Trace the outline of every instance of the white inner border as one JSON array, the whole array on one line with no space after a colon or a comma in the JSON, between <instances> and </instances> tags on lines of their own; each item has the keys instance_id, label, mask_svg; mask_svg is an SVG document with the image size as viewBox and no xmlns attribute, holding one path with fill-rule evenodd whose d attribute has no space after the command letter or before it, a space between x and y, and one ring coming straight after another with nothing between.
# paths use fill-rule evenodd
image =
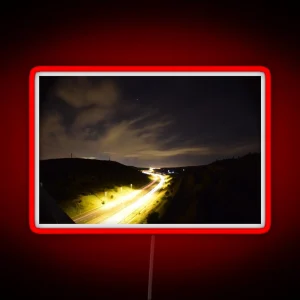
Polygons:
<instances>
[{"instance_id":1,"label":"white inner border","mask_svg":"<svg viewBox=\"0 0 300 300\"><path fill-rule=\"evenodd\" d=\"M108 228L106 229L113 228L143 228L147 229L156 228L200 228L207 229L211 228L232 229L236 228L244 229L248 228L257 229L265 227L266 211L265 186L265 105L266 101L265 92L265 74L261 72L196 72L192 71L182 72L101 72L37 72L35 76L35 224L37 228ZM116 225L106 224L39 224L39 142L39 76L113 76L111 77L120 76L198 76L257 76L261 77L261 223L259 224L150 224L114 224Z\"/></svg>"}]
</instances>

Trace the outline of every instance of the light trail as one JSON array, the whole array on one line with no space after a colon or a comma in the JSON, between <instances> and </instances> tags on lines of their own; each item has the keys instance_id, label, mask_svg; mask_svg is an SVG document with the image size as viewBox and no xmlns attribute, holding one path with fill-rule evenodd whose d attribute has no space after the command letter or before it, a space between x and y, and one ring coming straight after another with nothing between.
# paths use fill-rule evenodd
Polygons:
<instances>
[{"instance_id":1,"label":"light trail","mask_svg":"<svg viewBox=\"0 0 300 300\"><path fill-rule=\"evenodd\" d=\"M160 182L149 192L145 195L138 199L137 201L123 209L117 213L103 221L99 223L103 224L117 224L121 222L132 213L139 208L143 207L151 198L152 195L157 191L162 188L165 180L163 176L159 174L155 174L147 172L142 172L149 175L157 176L156 177L160 178Z\"/></svg>"},{"instance_id":2,"label":"light trail","mask_svg":"<svg viewBox=\"0 0 300 300\"><path fill-rule=\"evenodd\" d=\"M133 191L126 195L118 197L118 198L112 201L107 202L104 206L101 206L93 209L75 218L73 218L74 222L78 223L80 221L85 220L88 216L93 217L95 214L103 212L108 211L120 205L126 205L127 202L129 202L139 194L153 185L157 180L157 178L154 178L156 179L152 181L141 189ZM153 174L148 173L152 176Z\"/></svg>"}]
</instances>

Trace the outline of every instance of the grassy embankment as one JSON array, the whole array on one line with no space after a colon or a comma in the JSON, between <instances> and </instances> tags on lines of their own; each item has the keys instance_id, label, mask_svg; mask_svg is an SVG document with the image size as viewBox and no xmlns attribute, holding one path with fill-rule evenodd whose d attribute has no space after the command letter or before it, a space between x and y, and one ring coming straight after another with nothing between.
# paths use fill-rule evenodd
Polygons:
<instances>
[{"instance_id":1,"label":"grassy embankment","mask_svg":"<svg viewBox=\"0 0 300 300\"><path fill-rule=\"evenodd\" d=\"M261 187L261 165L260 154L254 153L238 158L220 160L205 166L193 167L187 167L179 190L161 221L163 223L172 223L191 224L202 223L211 224L215 223L219 224L240 223L260 223Z\"/></svg>"},{"instance_id":2,"label":"grassy embankment","mask_svg":"<svg viewBox=\"0 0 300 300\"><path fill-rule=\"evenodd\" d=\"M151 176L142 173L135 168L126 166L116 162L84 159L58 159L44 160L40 161L40 179L46 191L56 200L58 204L70 217L74 217L94 209L105 206L105 204L113 201L123 196L130 194L133 190L137 190L151 182Z\"/></svg>"}]
</instances>

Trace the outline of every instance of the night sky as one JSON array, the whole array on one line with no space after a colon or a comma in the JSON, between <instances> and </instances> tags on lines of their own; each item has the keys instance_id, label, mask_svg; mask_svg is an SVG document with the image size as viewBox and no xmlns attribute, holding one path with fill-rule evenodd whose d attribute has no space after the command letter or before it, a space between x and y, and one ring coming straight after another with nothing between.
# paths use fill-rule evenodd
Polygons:
<instances>
[{"instance_id":1,"label":"night sky","mask_svg":"<svg viewBox=\"0 0 300 300\"><path fill-rule=\"evenodd\" d=\"M152 77L125 77L40 77L40 159L69 157L72 152L74 157L81 157L103 159L107 160L109 156L115 161L128 165L143 167L174 167L206 164L218 159L241 156L251 152L260 152L261 123L260 119L261 91L261 77Z\"/></svg>"}]
</instances>

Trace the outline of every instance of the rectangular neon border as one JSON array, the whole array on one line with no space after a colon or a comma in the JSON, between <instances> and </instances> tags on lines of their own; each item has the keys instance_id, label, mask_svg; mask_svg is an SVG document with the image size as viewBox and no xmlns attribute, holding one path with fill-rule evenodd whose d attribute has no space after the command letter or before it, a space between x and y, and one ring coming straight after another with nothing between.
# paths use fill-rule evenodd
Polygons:
<instances>
[{"instance_id":1,"label":"rectangular neon border","mask_svg":"<svg viewBox=\"0 0 300 300\"><path fill-rule=\"evenodd\" d=\"M30 228L34 233L43 234L262 234L269 231L271 224L271 77L270 72L266 67L260 66L39 66L34 68L30 71L29 82L29 222ZM152 228L148 224L146 228L139 227L139 228L124 224L117 228L108 227L94 228L95 224L90 224L93 228L85 226L85 228L78 228L81 224L69 225L69 228L62 228L63 224L50 224L51 228L45 228L37 227L35 221L35 181L36 177L35 152L36 141L35 132L36 119L35 108L36 78L40 72L46 73L59 72L137 72L227 72L236 73L228 76L241 76L240 72L247 73L260 73L255 75L261 77L264 87L262 83L262 95L265 100L264 107L264 112L265 126L264 130L265 138L264 142L265 150L265 158L264 156L265 166L261 169L265 175L264 181L265 207L264 211L265 220L264 224L249 224L247 228L242 228L248 224L235 224L236 228L233 227L229 228L230 224L223 224L228 228L222 228L222 224L201 224L201 228L195 228L199 224L190 224L191 228L183 228L183 224L170 224L168 228ZM60 76L73 75L71 74L60 74ZM59 74L52 74L53 77ZM202 228L206 225L208 228ZM261 138L263 142L263 134Z\"/></svg>"}]
</instances>

